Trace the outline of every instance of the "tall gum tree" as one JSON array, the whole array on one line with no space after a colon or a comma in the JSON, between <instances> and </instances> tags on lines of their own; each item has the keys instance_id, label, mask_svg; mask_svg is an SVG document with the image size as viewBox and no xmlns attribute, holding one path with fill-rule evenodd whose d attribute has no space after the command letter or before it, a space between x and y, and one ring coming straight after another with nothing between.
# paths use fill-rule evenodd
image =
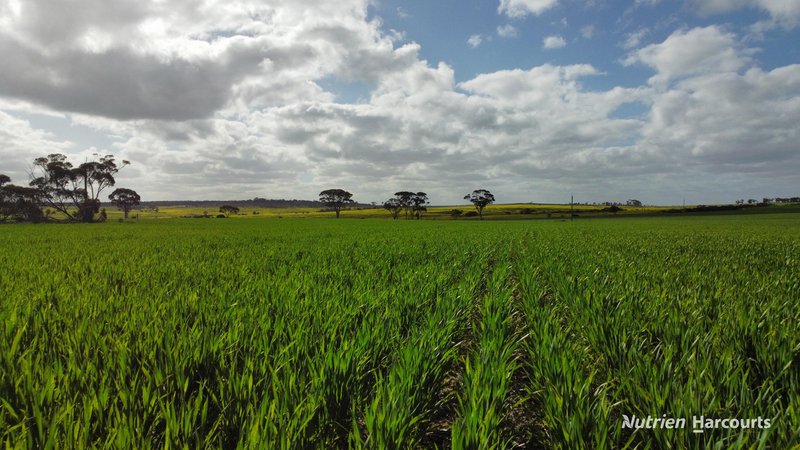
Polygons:
<instances>
[{"instance_id":1,"label":"tall gum tree","mask_svg":"<svg viewBox=\"0 0 800 450\"><path fill-rule=\"evenodd\" d=\"M482 215L484 208L490 204L494 203L495 199L494 195L488 190L484 189L475 189L472 193L465 196L464 199L468 200L474 205L478 212L481 220L484 219Z\"/></svg>"},{"instance_id":2,"label":"tall gum tree","mask_svg":"<svg viewBox=\"0 0 800 450\"><path fill-rule=\"evenodd\" d=\"M99 198L104 189L114 186L116 182L114 177L123 166L130 165L129 161L124 160L118 166L113 155L100 156L98 160L85 162L76 167L67 161L67 156L60 154L51 154L46 157L41 157L34 160L34 168L30 185L40 191L43 204L48 207L63 214L68 220L82 222L93 222L95 214L99 212L100 203Z\"/></svg>"},{"instance_id":3,"label":"tall gum tree","mask_svg":"<svg viewBox=\"0 0 800 450\"><path fill-rule=\"evenodd\" d=\"M125 220L127 219L131 210L136 206L140 204L141 197L136 191L125 188L117 188L108 197L111 202L115 204L119 210L123 211Z\"/></svg>"},{"instance_id":4,"label":"tall gum tree","mask_svg":"<svg viewBox=\"0 0 800 450\"><path fill-rule=\"evenodd\" d=\"M322 203L335 211L337 220L339 218L341 209L347 205L355 203L352 199L352 194L342 189L330 189L320 192L319 196Z\"/></svg>"}]
</instances>

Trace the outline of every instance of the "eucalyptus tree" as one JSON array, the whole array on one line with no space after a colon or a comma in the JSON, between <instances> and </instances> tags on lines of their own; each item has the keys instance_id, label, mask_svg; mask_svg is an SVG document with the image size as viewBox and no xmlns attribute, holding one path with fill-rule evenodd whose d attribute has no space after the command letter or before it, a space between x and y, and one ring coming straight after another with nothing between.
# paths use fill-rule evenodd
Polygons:
<instances>
[{"instance_id":1,"label":"eucalyptus tree","mask_svg":"<svg viewBox=\"0 0 800 450\"><path fill-rule=\"evenodd\" d=\"M67 160L67 156L58 153L34 159L33 178L29 184L39 191L43 205L61 213L70 221L85 222L93 222L95 214L99 213L100 205L100 194L107 188L114 186L116 182L114 176L125 166L130 165L129 161L124 160L118 166L113 155L100 156L97 160L85 162L75 167Z\"/></svg>"},{"instance_id":2,"label":"eucalyptus tree","mask_svg":"<svg viewBox=\"0 0 800 450\"><path fill-rule=\"evenodd\" d=\"M427 207L429 204L429 200L428 195L424 192L416 192L411 198L411 207L412 213L419 221L421 213L427 212Z\"/></svg>"},{"instance_id":3,"label":"eucalyptus tree","mask_svg":"<svg viewBox=\"0 0 800 450\"><path fill-rule=\"evenodd\" d=\"M474 205L477 210L481 220L482 220L482 213L484 208L490 204L495 203L495 198L493 194L488 190L484 189L475 189L472 193L465 196L464 199L468 200Z\"/></svg>"},{"instance_id":4,"label":"eucalyptus tree","mask_svg":"<svg viewBox=\"0 0 800 450\"><path fill-rule=\"evenodd\" d=\"M238 207L231 205L223 205L219 208L219 212L223 214L227 217L231 215L236 215L240 213L240 209Z\"/></svg>"},{"instance_id":5,"label":"eucalyptus tree","mask_svg":"<svg viewBox=\"0 0 800 450\"><path fill-rule=\"evenodd\" d=\"M329 189L320 192L319 196L322 203L329 208L335 211L337 220L339 218L341 209L347 205L355 203L352 199L352 194L342 189Z\"/></svg>"},{"instance_id":6,"label":"eucalyptus tree","mask_svg":"<svg viewBox=\"0 0 800 450\"><path fill-rule=\"evenodd\" d=\"M384 208L393 212L393 217L396 218L400 210L405 211L406 220L410 217L416 217L418 220L422 212L427 212L427 205L429 205L429 200L428 195L424 192L401 191L395 193L393 198L384 203ZM397 208L396 212L391 209L387 208L387 203L391 202L391 208Z\"/></svg>"},{"instance_id":7,"label":"eucalyptus tree","mask_svg":"<svg viewBox=\"0 0 800 450\"><path fill-rule=\"evenodd\" d=\"M141 197L136 191L125 188L118 188L109 195L109 199L119 210L123 211L125 220L127 219L130 211L136 206L140 204Z\"/></svg>"},{"instance_id":8,"label":"eucalyptus tree","mask_svg":"<svg viewBox=\"0 0 800 450\"><path fill-rule=\"evenodd\" d=\"M382 207L391 213L393 219L398 219L399 213L403 210L403 206L399 199L395 198L391 198L384 202Z\"/></svg>"},{"instance_id":9,"label":"eucalyptus tree","mask_svg":"<svg viewBox=\"0 0 800 450\"><path fill-rule=\"evenodd\" d=\"M5 222L10 220L26 222L41 222L47 219L40 207L40 194L38 190L34 188L14 185L10 183L11 179L6 175L0 173L0 222Z\"/></svg>"}]
</instances>

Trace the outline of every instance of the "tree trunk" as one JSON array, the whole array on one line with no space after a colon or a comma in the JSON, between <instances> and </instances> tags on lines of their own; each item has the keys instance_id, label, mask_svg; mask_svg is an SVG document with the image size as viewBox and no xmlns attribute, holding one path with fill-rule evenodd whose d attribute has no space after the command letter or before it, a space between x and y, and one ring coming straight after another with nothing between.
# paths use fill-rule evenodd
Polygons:
<instances>
[{"instance_id":1,"label":"tree trunk","mask_svg":"<svg viewBox=\"0 0 800 450\"><path fill-rule=\"evenodd\" d=\"M84 208L81 212L81 221L85 223L89 223L93 222L94 218L93 219L94 214L91 208Z\"/></svg>"},{"instance_id":2,"label":"tree trunk","mask_svg":"<svg viewBox=\"0 0 800 450\"><path fill-rule=\"evenodd\" d=\"M80 221L86 223L90 223L94 222L94 216L99 210L99 201L88 199L79 205L79 215Z\"/></svg>"},{"instance_id":3,"label":"tree trunk","mask_svg":"<svg viewBox=\"0 0 800 450\"><path fill-rule=\"evenodd\" d=\"M340 209L337 209L335 210L336 214L336 218L337 220L340 216Z\"/></svg>"}]
</instances>

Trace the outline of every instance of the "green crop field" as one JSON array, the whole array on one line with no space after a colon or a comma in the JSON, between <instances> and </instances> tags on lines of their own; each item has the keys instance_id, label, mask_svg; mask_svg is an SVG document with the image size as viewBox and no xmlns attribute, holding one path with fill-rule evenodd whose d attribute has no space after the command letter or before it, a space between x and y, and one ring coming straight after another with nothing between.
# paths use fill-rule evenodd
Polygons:
<instances>
[{"instance_id":1,"label":"green crop field","mask_svg":"<svg viewBox=\"0 0 800 450\"><path fill-rule=\"evenodd\" d=\"M122 223L0 226L0 442L7 448L375 448L728 449L787 449L800 444L800 213L557 221L433 221L267 218L256 220L141 220ZM626 428L626 417L686 418L686 427ZM748 421L749 427L692 426L694 416Z\"/></svg>"}]
</instances>

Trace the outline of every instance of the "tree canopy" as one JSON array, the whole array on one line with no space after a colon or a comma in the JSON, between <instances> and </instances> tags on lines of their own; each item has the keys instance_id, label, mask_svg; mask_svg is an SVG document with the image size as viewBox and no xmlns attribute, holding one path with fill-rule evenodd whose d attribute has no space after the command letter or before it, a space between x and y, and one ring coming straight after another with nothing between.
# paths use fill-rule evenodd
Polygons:
<instances>
[{"instance_id":1,"label":"tree canopy","mask_svg":"<svg viewBox=\"0 0 800 450\"><path fill-rule=\"evenodd\" d=\"M423 192L399 191L394 194L394 197L384 202L384 209L389 210L392 214L393 218L397 218L400 211L405 211L405 216L407 220L410 216L415 216L418 220L421 213L425 212L429 203L428 195Z\"/></svg>"},{"instance_id":2,"label":"tree canopy","mask_svg":"<svg viewBox=\"0 0 800 450\"><path fill-rule=\"evenodd\" d=\"M219 212L223 213L226 217L233 214L239 214L240 210L238 207L231 205L223 205L219 208Z\"/></svg>"},{"instance_id":3,"label":"tree canopy","mask_svg":"<svg viewBox=\"0 0 800 450\"><path fill-rule=\"evenodd\" d=\"M476 208L482 221L482 213L484 208L490 204L494 203L495 199L494 195L488 190L484 189L475 189L472 193L465 196L464 199L469 200Z\"/></svg>"},{"instance_id":4,"label":"tree canopy","mask_svg":"<svg viewBox=\"0 0 800 450\"><path fill-rule=\"evenodd\" d=\"M339 218L341 209L347 205L355 203L352 199L352 194L342 189L328 189L319 193L320 200L323 204L335 211L336 215L336 218Z\"/></svg>"},{"instance_id":5,"label":"tree canopy","mask_svg":"<svg viewBox=\"0 0 800 450\"><path fill-rule=\"evenodd\" d=\"M403 210L403 206L399 199L395 198L390 198L383 204L383 208L390 212L393 218L394 219L398 219L399 213Z\"/></svg>"},{"instance_id":6,"label":"tree canopy","mask_svg":"<svg viewBox=\"0 0 800 450\"><path fill-rule=\"evenodd\" d=\"M116 205L118 209L123 211L126 220L132 208L140 204L141 197L137 192L126 188L118 188L109 195L109 200Z\"/></svg>"},{"instance_id":7,"label":"tree canopy","mask_svg":"<svg viewBox=\"0 0 800 450\"><path fill-rule=\"evenodd\" d=\"M412 203L411 199L414 195L414 193L409 191L402 191L394 193L396 200L401 204L404 211L405 211L405 215L406 219L408 219L411 208Z\"/></svg>"},{"instance_id":8,"label":"tree canopy","mask_svg":"<svg viewBox=\"0 0 800 450\"><path fill-rule=\"evenodd\" d=\"M40 194L37 189L9 184L11 180L7 175L0 174L0 222L12 220L16 221L39 222L45 220L45 216L40 207Z\"/></svg>"},{"instance_id":9,"label":"tree canopy","mask_svg":"<svg viewBox=\"0 0 800 450\"><path fill-rule=\"evenodd\" d=\"M427 207L429 204L429 200L428 195L424 192L416 192L411 198L411 207L412 213L418 220L422 212L427 212Z\"/></svg>"},{"instance_id":10,"label":"tree canopy","mask_svg":"<svg viewBox=\"0 0 800 450\"><path fill-rule=\"evenodd\" d=\"M68 161L66 156L62 154L51 154L46 157L41 157L34 160L33 178L29 185L39 190L43 204L61 213L71 221L92 222L95 214L99 212L100 201L99 197L103 190L115 184L115 176L122 167L131 164L124 159L119 167L112 155L101 156L95 161L88 161L75 167Z\"/></svg>"}]
</instances>

